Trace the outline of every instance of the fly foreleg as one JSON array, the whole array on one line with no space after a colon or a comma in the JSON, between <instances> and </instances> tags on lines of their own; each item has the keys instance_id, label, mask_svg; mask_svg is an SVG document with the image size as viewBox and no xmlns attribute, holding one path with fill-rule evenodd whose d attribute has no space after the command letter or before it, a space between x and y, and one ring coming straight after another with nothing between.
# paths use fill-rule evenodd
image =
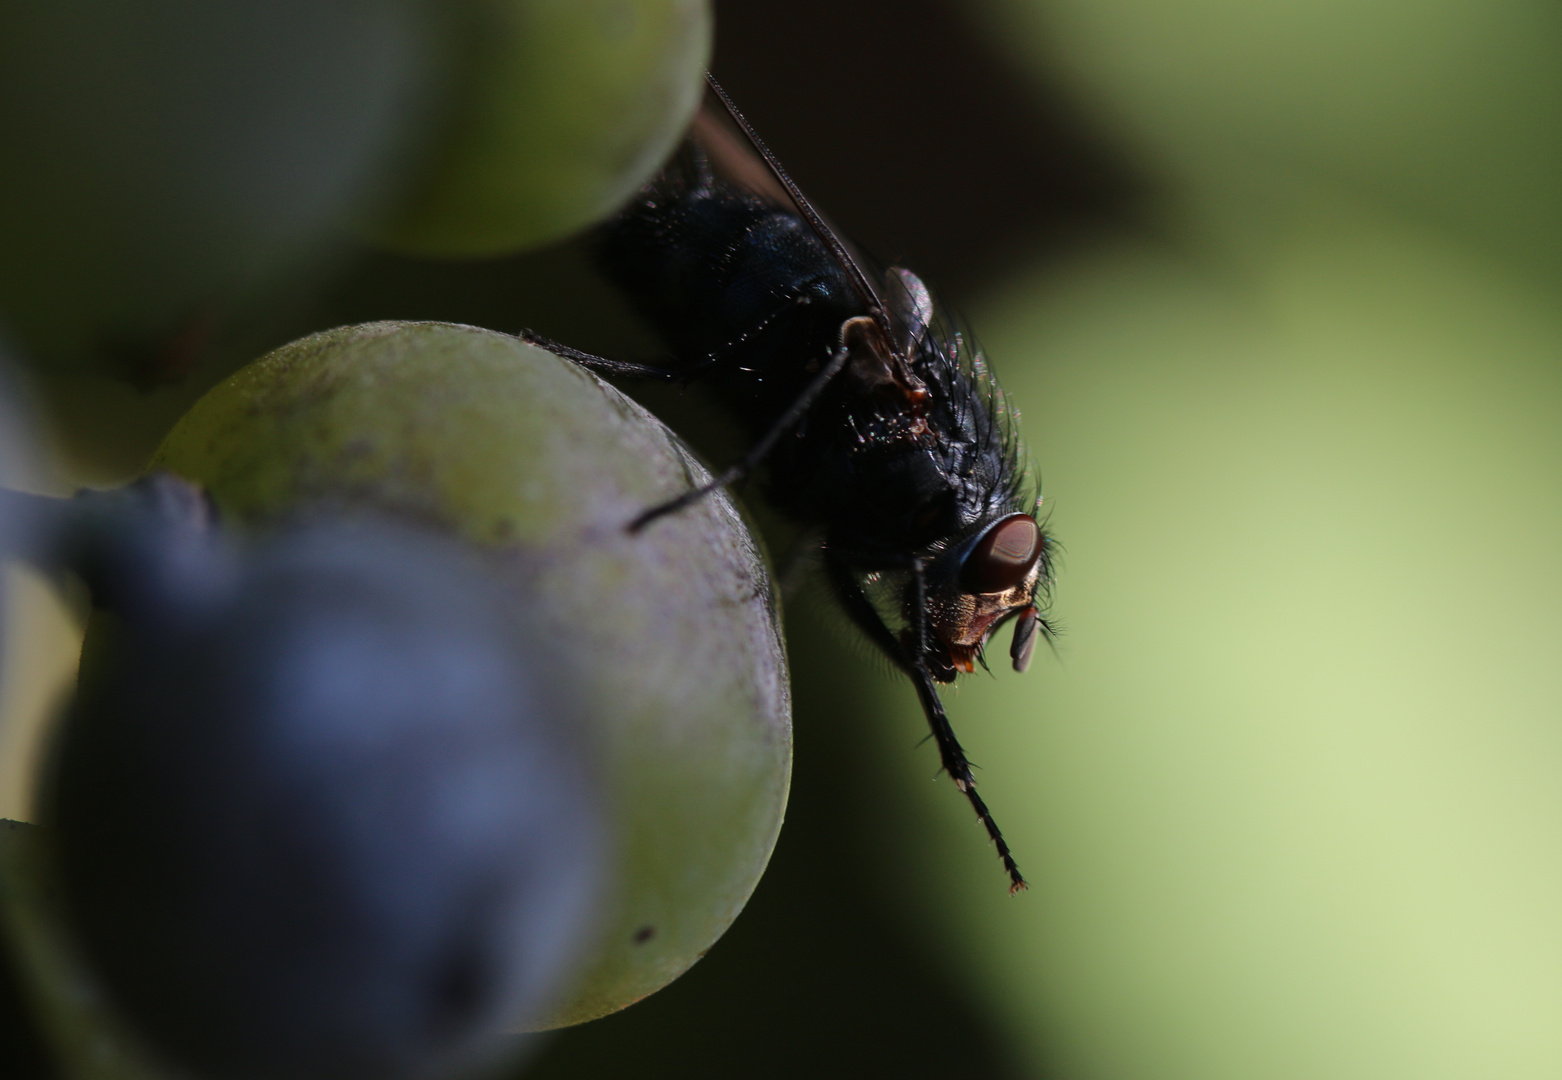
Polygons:
<instances>
[{"instance_id":1,"label":"fly foreleg","mask_svg":"<svg viewBox=\"0 0 1562 1080\"><path fill-rule=\"evenodd\" d=\"M850 569L839 560L827 558L827 568L836 591L852 621L911 678L923 709L944 770L967 799L990 838L1011 880L1010 894L1025 890L1027 886L1001 830L976 789L969 761L953 730L936 689L936 683L921 655L911 657L867 598ZM915 560L912 567L917 587L917 624L913 640L925 643L925 590L920 560Z\"/></svg>"},{"instance_id":2,"label":"fly foreleg","mask_svg":"<svg viewBox=\"0 0 1562 1080\"><path fill-rule=\"evenodd\" d=\"M976 789L969 762L953 731L937 692L936 684L924 664L918 663L910 674L939 750L943 767L960 791L965 795L988 834L1011 880L1010 893L1014 894L1028 887L997 823Z\"/></svg>"}]
</instances>

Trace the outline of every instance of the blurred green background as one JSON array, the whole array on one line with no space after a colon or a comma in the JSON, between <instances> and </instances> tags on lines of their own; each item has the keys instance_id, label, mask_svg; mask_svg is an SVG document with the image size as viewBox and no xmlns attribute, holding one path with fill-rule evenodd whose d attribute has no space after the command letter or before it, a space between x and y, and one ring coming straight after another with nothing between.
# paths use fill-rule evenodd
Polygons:
<instances>
[{"instance_id":1,"label":"blurred green background","mask_svg":"<svg viewBox=\"0 0 1562 1080\"><path fill-rule=\"evenodd\" d=\"M968 808L936 770L914 699L811 592L787 610L798 695L793 806L771 869L736 927L679 983L621 1014L558 1035L528 1072L531 1077L965 1076L1132 1080L1547 1078L1562 1074L1562 580L1555 553L1562 515L1562 8L1545 0L924 0L739 4L717 4L716 71L808 193L870 251L915 268L972 320L1021 413L1065 552L1055 611L1067 634L1024 675L971 676L947 700L1032 889L1013 900ZM543 333L609 355L645 355L650 344L569 244L517 258L453 264L365 254L325 293L228 335L192 385L145 395L75 376L48 379L62 483L127 476L193 394L228 367L305 331L368 318L442 318ZM719 459L731 442L688 398L657 402ZM45 620L68 653L69 623L34 596L12 620ZM10 677L7 695L47 694Z\"/></svg>"}]
</instances>

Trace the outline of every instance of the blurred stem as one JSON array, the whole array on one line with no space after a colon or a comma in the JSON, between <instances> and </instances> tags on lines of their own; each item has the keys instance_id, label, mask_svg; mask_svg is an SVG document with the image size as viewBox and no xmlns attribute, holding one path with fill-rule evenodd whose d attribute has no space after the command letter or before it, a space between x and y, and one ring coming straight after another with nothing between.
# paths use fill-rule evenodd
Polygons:
<instances>
[{"instance_id":1,"label":"blurred stem","mask_svg":"<svg viewBox=\"0 0 1562 1080\"><path fill-rule=\"evenodd\" d=\"M84 580L95 604L137 619L168 618L210 594L227 575L229 561L215 525L215 514L202 489L167 473L156 473L124 487L108 491L85 490L68 499L0 489L0 556L24 560L48 575L73 574Z\"/></svg>"}]
</instances>

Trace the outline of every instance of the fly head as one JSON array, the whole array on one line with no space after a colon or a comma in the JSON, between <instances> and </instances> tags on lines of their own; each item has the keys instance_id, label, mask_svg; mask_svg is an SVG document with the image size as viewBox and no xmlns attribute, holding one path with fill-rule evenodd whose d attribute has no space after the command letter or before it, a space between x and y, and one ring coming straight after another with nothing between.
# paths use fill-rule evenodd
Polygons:
<instances>
[{"instance_id":1,"label":"fly head","mask_svg":"<svg viewBox=\"0 0 1562 1080\"><path fill-rule=\"evenodd\" d=\"M921 646L924 662L936 680L952 682L958 672L973 672L978 663L986 666L983 654L988 641L1004 622L1015 620L1010 652L1013 669L1023 672L1029 665L1037 636L1049 633L1037 598L1043 601L1051 579L1051 541L1033 513L1018 512L1002 516L979 529L966 541L934 560L925 570L925 586L919 596L924 609L920 614L914 610L919 598L918 590L908 590L906 620L908 627L925 626Z\"/></svg>"}]
</instances>

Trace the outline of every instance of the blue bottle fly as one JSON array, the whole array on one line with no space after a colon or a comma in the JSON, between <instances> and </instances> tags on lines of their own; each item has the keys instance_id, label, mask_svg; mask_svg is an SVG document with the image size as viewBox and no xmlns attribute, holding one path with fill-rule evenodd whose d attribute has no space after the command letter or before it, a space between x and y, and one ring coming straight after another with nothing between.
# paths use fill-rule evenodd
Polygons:
<instances>
[{"instance_id":1,"label":"blue bottle fly","mask_svg":"<svg viewBox=\"0 0 1562 1080\"><path fill-rule=\"evenodd\" d=\"M751 450L710 484L648 509L629 526L636 531L763 466L766 495L775 507L820 536L823 567L847 615L913 682L947 773L974 807L1010 876L1012 893L1026 886L1010 850L981 796L936 689L984 662L984 650L1000 624L1013 621L1010 657L1017 672L1027 668L1037 637L1052 634L1045 617L1055 545L1038 519L1041 497L1016 430L1016 417L971 338L941 312L917 276L900 267L877 271L824 221L712 78L707 101L674 159L597 236L598 263L663 337L671 355L664 364L646 365L593 356L530 333L527 338L604 375L706 385L753 439Z\"/></svg>"}]
</instances>

